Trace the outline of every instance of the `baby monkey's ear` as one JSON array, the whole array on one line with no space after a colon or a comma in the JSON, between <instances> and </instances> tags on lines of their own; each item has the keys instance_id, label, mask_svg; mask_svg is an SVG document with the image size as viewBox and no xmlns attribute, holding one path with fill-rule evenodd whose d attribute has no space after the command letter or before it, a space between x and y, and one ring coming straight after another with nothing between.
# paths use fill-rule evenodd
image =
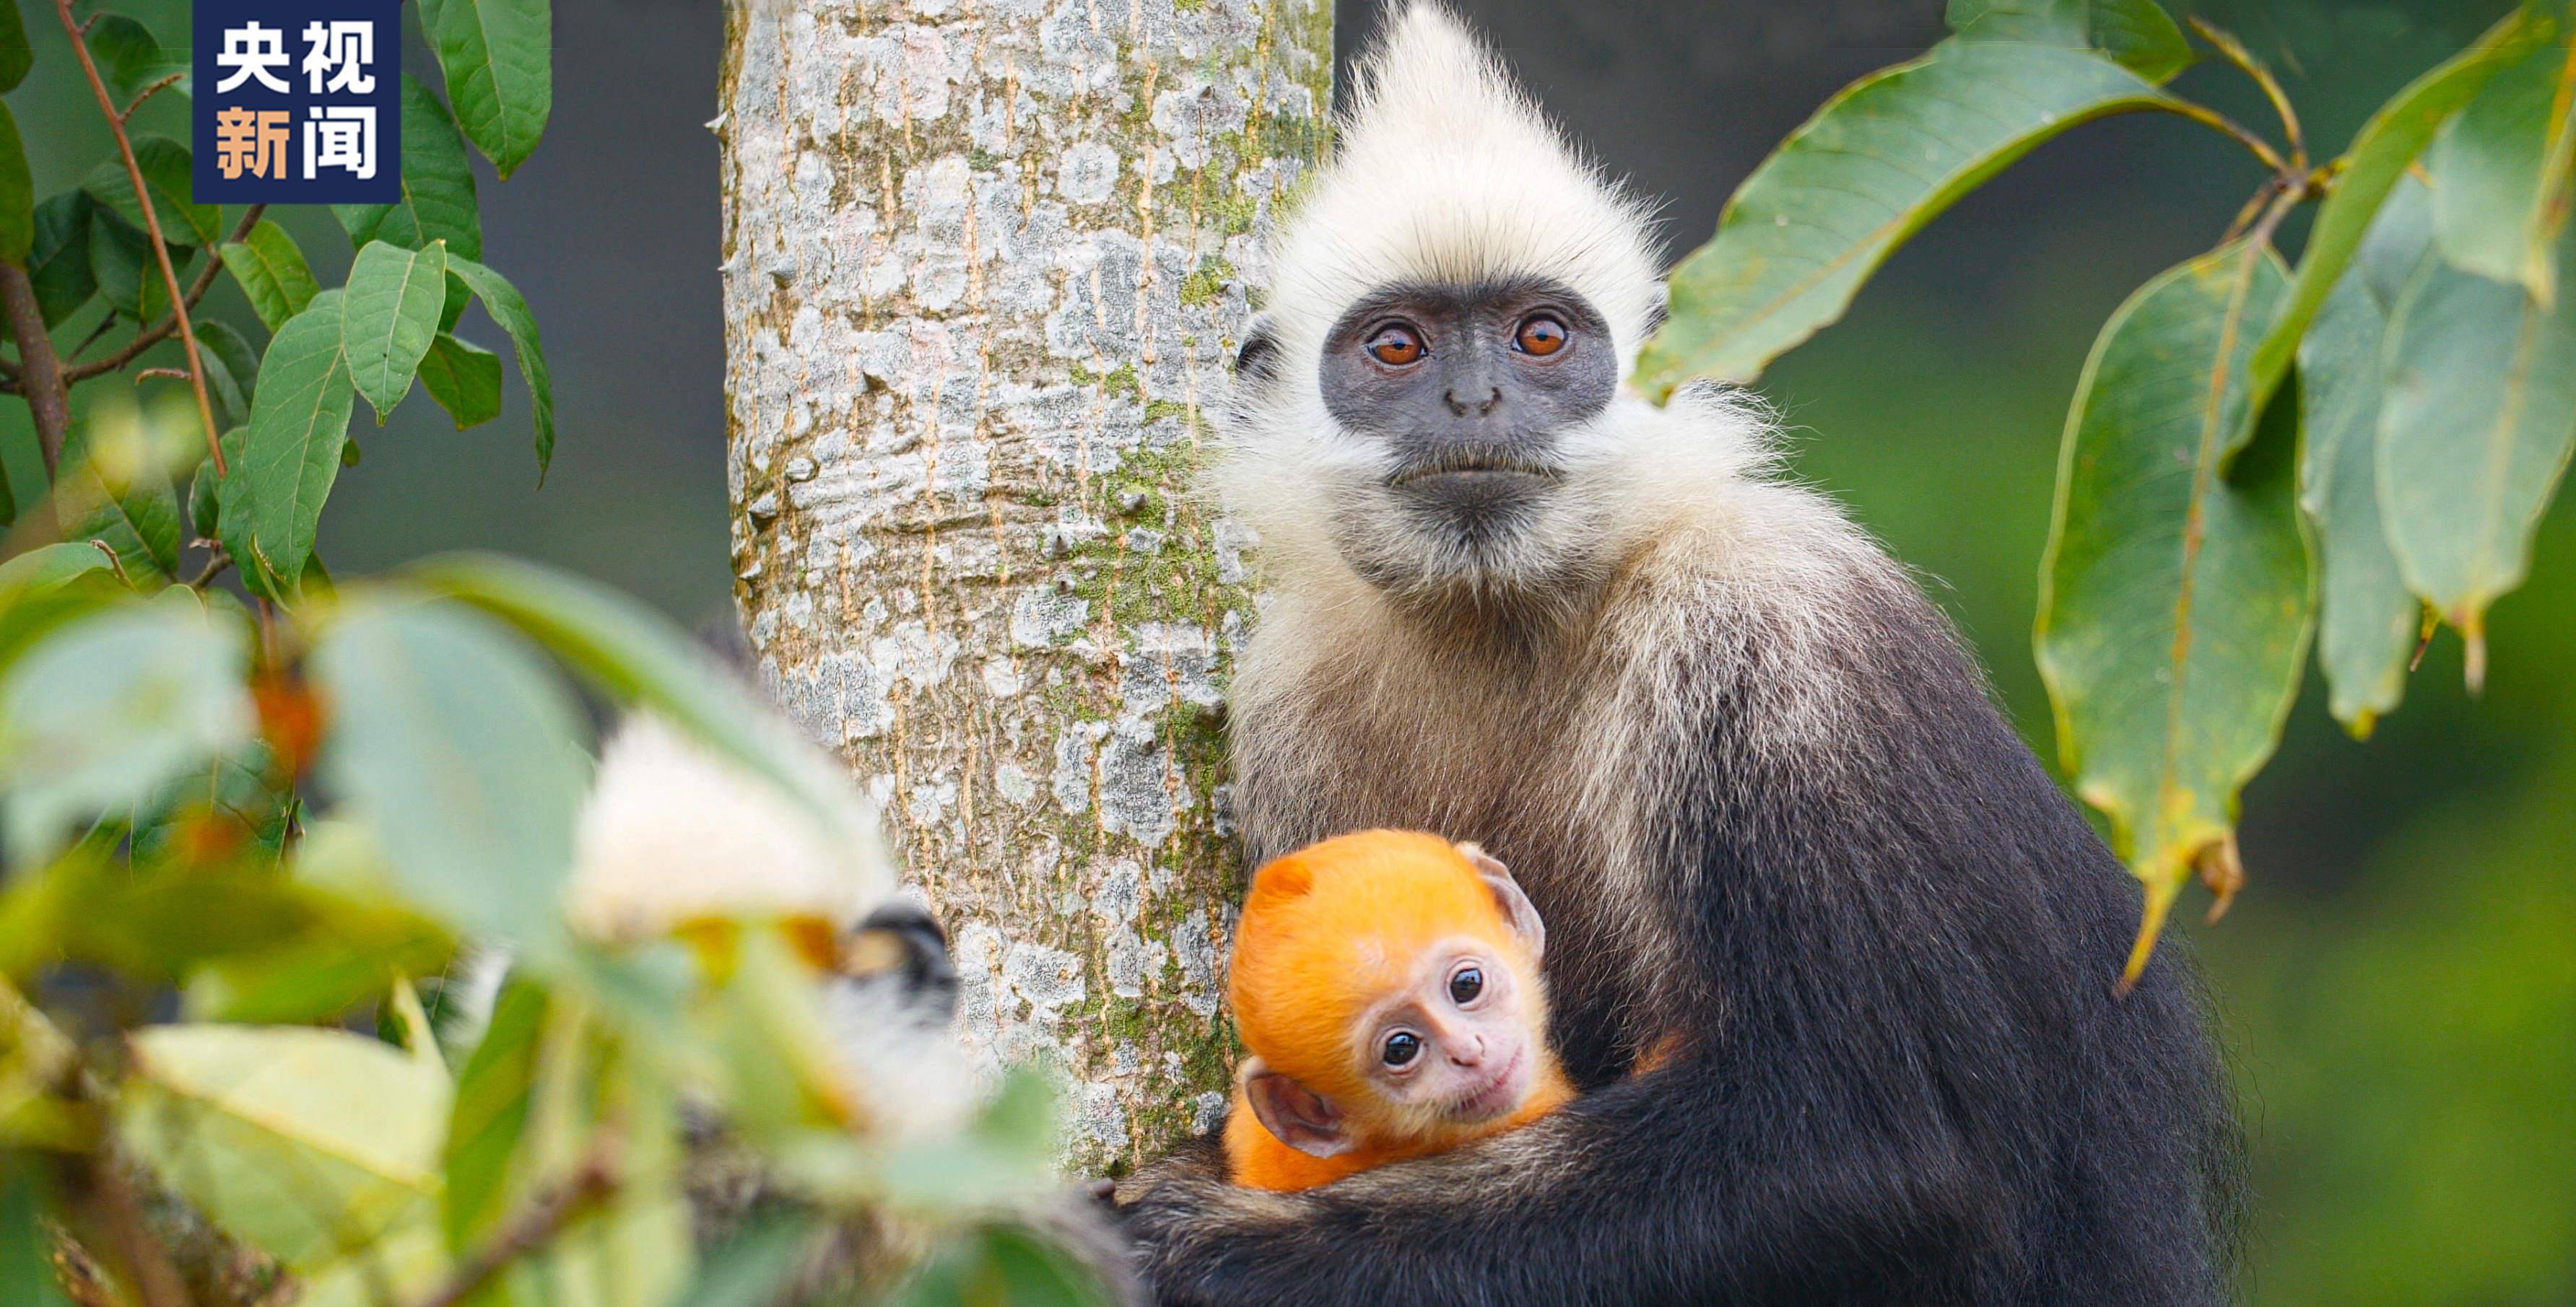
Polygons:
<instances>
[{"instance_id":1,"label":"baby monkey's ear","mask_svg":"<svg viewBox=\"0 0 2576 1307\"><path fill-rule=\"evenodd\" d=\"M1509 925L1528 947L1533 961L1543 958L1546 932L1544 922L1507 867L1475 844L1461 842L1455 847L1468 859L1493 894Z\"/></svg>"},{"instance_id":2,"label":"baby monkey's ear","mask_svg":"<svg viewBox=\"0 0 2576 1307\"><path fill-rule=\"evenodd\" d=\"M1261 1124L1280 1141L1292 1148L1315 1157L1330 1157L1350 1151L1356 1146L1331 1102L1290 1077L1269 1071L1257 1056L1246 1058L1239 1075L1247 1102Z\"/></svg>"}]
</instances>

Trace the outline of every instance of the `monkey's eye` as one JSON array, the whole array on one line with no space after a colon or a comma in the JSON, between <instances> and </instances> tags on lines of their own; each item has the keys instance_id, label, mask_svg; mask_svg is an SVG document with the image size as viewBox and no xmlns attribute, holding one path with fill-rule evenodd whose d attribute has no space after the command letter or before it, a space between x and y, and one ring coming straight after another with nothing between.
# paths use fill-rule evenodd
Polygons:
<instances>
[{"instance_id":1,"label":"monkey's eye","mask_svg":"<svg viewBox=\"0 0 2576 1307\"><path fill-rule=\"evenodd\" d=\"M1388 1035L1382 1044L1381 1057L1384 1064L1390 1067L1402 1067L1412 1062L1420 1054L1422 1041L1417 1035L1407 1031L1397 1031Z\"/></svg>"},{"instance_id":2,"label":"monkey's eye","mask_svg":"<svg viewBox=\"0 0 2576 1307\"><path fill-rule=\"evenodd\" d=\"M1380 363L1396 367L1407 366L1419 360L1426 351L1419 336L1411 328L1398 324L1391 324L1381 328L1371 336L1366 346L1367 352Z\"/></svg>"},{"instance_id":3,"label":"monkey's eye","mask_svg":"<svg viewBox=\"0 0 2576 1307\"><path fill-rule=\"evenodd\" d=\"M1535 356L1551 355L1563 347L1568 337L1567 330L1561 322L1549 315L1539 314L1523 320L1515 335L1515 347L1522 352Z\"/></svg>"},{"instance_id":4,"label":"monkey's eye","mask_svg":"<svg viewBox=\"0 0 2576 1307\"><path fill-rule=\"evenodd\" d=\"M1460 969L1449 979L1449 993L1454 1003L1464 1006L1472 1002L1483 993L1485 981L1481 968L1471 965Z\"/></svg>"}]
</instances>

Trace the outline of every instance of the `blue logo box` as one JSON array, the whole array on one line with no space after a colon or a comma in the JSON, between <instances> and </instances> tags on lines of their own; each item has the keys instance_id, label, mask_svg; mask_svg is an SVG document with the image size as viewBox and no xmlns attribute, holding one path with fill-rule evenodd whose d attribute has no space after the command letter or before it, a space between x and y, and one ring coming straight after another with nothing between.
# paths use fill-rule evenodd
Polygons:
<instances>
[{"instance_id":1,"label":"blue logo box","mask_svg":"<svg viewBox=\"0 0 2576 1307\"><path fill-rule=\"evenodd\" d=\"M400 114L401 36L399 0L196 0L193 10L193 198L199 203L392 203L401 199Z\"/></svg>"}]
</instances>

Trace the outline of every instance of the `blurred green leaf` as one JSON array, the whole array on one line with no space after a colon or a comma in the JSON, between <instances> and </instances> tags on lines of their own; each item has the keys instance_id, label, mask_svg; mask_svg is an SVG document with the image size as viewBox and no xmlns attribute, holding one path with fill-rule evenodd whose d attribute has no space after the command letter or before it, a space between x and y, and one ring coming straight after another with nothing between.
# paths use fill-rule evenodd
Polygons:
<instances>
[{"instance_id":1,"label":"blurred green leaf","mask_svg":"<svg viewBox=\"0 0 2576 1307\"><path fill-rule=\"evenodd\" d=\"M417 252L381 241L372 241L359 251L344 289L342 347L355 388L374 407L379 425L410 389L417 370L435 335L447 282L445 245L435 241Z\"/></svg>"},{"instance_id":2,"label":"blurred green leaf","mask_svg":"<svg viewBox=\"0 0 2576 1307\"><path fill-rule=\"evenodd\" d=\"M15 556L0 564L0 594L14 594L25 589L52 585L80 574L106 568L107 561L97 548L84 541L59 543L40 547Z\"/></svg>"},{"instance_id":3,"label":"blurred green leaf","mask_svg":"<svg viewBox=\"0 0 2576 1307\"><path fill-rule=\"evenodd\" d=\"M2251 362L2255 379L2247 421L2258 415L2289 371L2302 338L2358 250L2382 204L2444 122L2472 98L2500 68L2537 46L2547 28L2527 13L2518 12L2494 25L2472 46L2420 76L2379 108L2357 133L2345 155L2346 168L2319 208L2290 294L2279 316L2267 328Z\"/></svg>"},{"instance_id":4,"label":"blurred green leaf","mask_svg":"<svg viewBox=\"0 0 2576 1307\"><path fill-rule=\"evenodd\" d=\"M423 27L438 57L463 135L490 159L504 181L537 145L550 114L552 33L549 0L424 0L420 7Z\"/></svg>"},{"instance_id":5,"label":"blurred green leaf","mask_svg":"<svg viewBox=\"0 0 2576 1307\"><path fill-rule=\"evenodd\" d=\"M524 940L549 935L558 919L559 887L570 869L573 817L587 781L582 732L571 705L522 641L483 615L453 604L383 601L354 607L328 626L310 662L335 724L323 760L323 776L372 824L409 894L484 938Z\"/></svg>"},{"instance_id":6,"label":"blurred green leaf","mask_svg":"<svg viewBox=\"0 0 2576 1307\"><path fill-rule=\"evenodd\" d=\"M2431 251L2430 202L2422 184L2409 179L2393 192L2358 249L2351 275L2340 278L2301 345L2300 362L2305 446L2301 461L2301 502L2318 534L2320 581L2319 662L2329 684L2332 714L2361 736L2399 703L2422 608L2406 587L2382 529L2377 488L2377 447L2381 392L2380 359L2389 313L2408 278Z\"/></svg>"},{"instance_id":7,"label":"blurred green leaf","mask_svg":"<svg viewBox=\"0 0 2576 1307\"><path fill-rule=\"evenodd\" d=\"M342 353L342 313L339 293L320 296L275 333L262 361L243 451L231 464L222 491L227 547L239 536L249 552L233 551L237 564L262 593L292 592L314 547L320 514L339 470L352 401L350 368Z\"/></svg>"},{"instance_id":8,"label":"blurred green leaf","mask_svg":"<svg viewBox=\"0 0 2576 1307\"><path fill-rule=\"evenodd\" d=\"M135 154L161 226L162 237L173 246L213 244L222 234L220 205L192 203L193 183L192 155L186 146L165 136L146 134L131 138ZM148 232L147 219L123 160L113 158L96 165L83 184L94 201L116 213L137 230Z\"/></svg>"},{"instance_id":9,"label":"blurred green leaf","mask_svg":"<svg viewBox=\"0 0 2576 1307\"><path fill-rule=\"evenodd\" d=\"M2062 758L2080 796L2110 817L2113 847L2146 886L2146 916L2127 974L2135 976L2183 883L2210 858L2232 859L2238 790L2270 754L2295 693L2309 631L2310 571L2293 496L2297 408L2276 403L2230 473L2245 424L2252 323L2270 321L2288 287L2277 258L2240 242L2171 269L2134 294L2106 325L2087 363L2067 428L2035 632L2036 660L2055 707Z\"/></svg>"},{"instance_id":10,"label":"blurred green leaf","mask_svg":"<svg viewBox=\"0 0 2576 1307\"><path fill-rule=\"evenodd\" d=\"M439 1190L437 1154L450 1103L450 1084L437 1068L371 1038L326 1029L192 1025L150 1027L131 1037L134 1061L116 1112L119 1135L133 1156L220 1228L298 1270L323 1267L369 1249L388 1232L430 1219Z\"/></svg>"},{"instance_id":11,"label":"blurred green leaf","mask_svg":"<svg viewBox=\"0 0 2576 1307\"><path fill-rule=\"evenodd\" d=\"M134 323L150 323L168 314L172 303L147 234L105 206L93 203L86 245L91 275L97 294L118 313ZM170 250L174 273L185 275L197 252L191 247L183 246Z\"/></svg>"},{"instance_id":12,"label":"blurred green leaf","mask_svg":"<svg viewBox=\"0 0 2576 1307\"><path fill-rule=\"evenodd\" d=\"M16 124L4 101L0 103L0 262L26 265L35 239L34 195L32 178Z\"/></svg>"},{"instance_id":13,"label":"blurred green leaf","mask_svg":"<svg viewBox=\"0 0 2576 1307\"><path fill-rule=\"evenodd\" d=\"M334 205L333 210L355 247L378 239L414 251L443 239L448 256L479 260L483 252L475 185L466 149L447 106L429 89L406 74L402 88L402 199L390 205ZM469 297L466 288L442 286L445 303L440 320L442 329L452 325Z\"/></svg>"},{"instance_id":14,"label":"blurred green leaf","mask_svg":"<svg viewBox=\"0 0 2576 1307\"><path fill-rule=\"evenodd\" d=\"M318 292L318 285L292 235L273 222L262 218L241 241L227 241L219 252L228 270L249 299L261 320L273 333L308 306Z\"/></svg>"},{"instance_id":15,"label":"blurred green leaf","mask_svg":"<svg viewBox=\"0 0 2576 1307\"><path fill-rule=\"evenodd\" d=\"M2468 638L2471 685L2483 680L2485 610L2497 597L2519 586L2529 571L2533 534L2576 443L2576 297L2562 297L2554 309L2544 308L2526 287L2488 280L2437 259L2425 261L2392 311L2381 365L2385 387L2378 437L2379 499L2388 537L2410 588Z\"/></svg>"},{"instance_id":16,"label":"blurred green leaf","mask_svg":"<svg viewBox=\"0 0 2576 1307\"><path fill-rule=\"evenodd\" d=\"M754 1217L749 1225L714 1250L683 1300L691 1307L777 1307L791 1280L803 1269L827 1227L818 1215L800 1208L779 1208Z\"/></svg>"},{"instance_id":17,"label":"blurred green leaf","mask_svg":"<svg viewBox=\"0 0 2576 1307\"><path fill-rule=\"evenodd\" d=\"M954 1238L899 1290L893 1301L901 1307L954 1307L958 1304L974 1304L978 1307L1107 1307L1108 1297L1096 1277L1069 1254L1031 1232L1013 1225L985 1226Z\"/></svg>"},{"instance_id":18,"label":"blurred green leaf","mask_svg":"<svg viewBox=\"0 0 2576 1307\"><path fill-rule=\"evenodd\" d=\"M452 257L447 260L447 271L469 288L511 340L520 372L529 392L536 453L542 482L554 448L555 428L550 375L540 348L538 329L534 316L516 288L499 274L469 259Z\"/></svg>"},{"instance_id":19,"label":"blurred green leaf","mask_svg":"<svg viewBox=\"0 0 2576 1307\"><path fill-rule=\"evenodd\" d=\"M2193 51L2179 27L2155 0L1949 0L1947 24L1965 40L2016 41L2099 51L2159 85L2195 61Z\"/></svg>"},{"instance_id":20,"label":"blurred green leaf","mask_svg":"<svg viewBox=\"0 0 2576 1307\"><path fill-rule=\"evenodd\" d=\"M1640 387L1658 398L1694 375L1749 383L1774 359L1842 315L1861 285L1898 245L1962 196L2043 142L2092 118L2170 104L2153 85L2114 63L2084 52L2023 43L1953 40L1914 62L1874 74L1837 95L1758 167L1727 204L1715 237L1676 268L1670 283L1670 317L1646 347L1636 369Z\"/></svg>"},{"instance_id":21,"label":"blurred green leaf","mask_svg":"<svg viewBox=\"0 0 2576 1307\"><path fill-rule=\"evenodd\" d=\"M51 1239L42 1220L47 1206L40 1198L38 1169L33 1159L0 1153L0 1301L15 1307L69 1307L53 1269ZM7 37L6 18L0 18L0 43ZM11 0L0 0L0 7L5 7Z\"/></svg>"},{"instance_id":22,"label":"blurred green leaf","mask_svg":"<svg viewBox=\"0 0 2576 1307\"><path fill-rule=\"evenodd\" d=\"M0 94L15 89L32 65L32 52L15 0L0 0Z\"/></svg>"},{"instance_id":23,"label":"blurred green leaf","mask_svg":"<svg viewBox=\"0 0 2576 1307\"><path fill-rule=\"evenodd\" d=\"M420 364L419 373L424 388L450 415L460 431L497 418L501 400L502 367L496 354L441 332Z\"/></svg>"},{"instance_id":24,"label":"blurred green leaf","mask_svg":"<svg viewBox=\"0 0 2576 1307\"><path fill-rule=\"evenodd\" d=\"M181 75L174 88L183 94L192 94L192 51L187 47L165 47L142 22L118 13L100 13L92 19L87 41L105 76L120 101L127 101L164 77L174 73Z\"/></svg>"},{"instance_id":25,"label":"blurred green leaf","mask_svg":"<svg viewBox=\"0 0 2576 1307\"><path fill-rule=\"evenodd\" d=\"M27 266L43 320L49 328L60 324L96 294L97 284L90 266L89 238L91 202L85 192L76 189L57 194L36 207L31 251Z\"/></svg>"},{"instance_id":26,"label":"blurred green leaf","mask_svg":"<svg viewBox=\"0 0 2576 1307\"><path fill-rule=\"evenodd\" d=\"M550 1005L544 989L532 982L517 978L504 986L495 1000L486 1031L461 1068L442 1155L445 1195L442 1224L446 1246L460 1253L476 1246L507 1216L512 1164L527 1127L540 1043Z\"/></svg>"},{"instance_id":27,"label":"blurred green leaf","mask_svg":"<svg viewBox=\"0 0 2576 1307\"><path fill-rule=\"evenodd\" d=\"M2496 280L2525 286L2544 307L2555 301L2557 280L2554 245L2569 216L2571 163L2576 163L2576 55L2565 36L2501 66L2459 113L2442 126L2425 158L2434 194L2435 237L2443 256L2458 268Z\"/></svg>"},{"instance_id":28,"label":"blurred green leaf","mask_svg":"<svg viewBox=\"0 0 2576 1307\"><path fill-rule=\"evenodd\" d=\"M374 1242L316 1266L298 1276L303 1289L293 1300L293 1307L379 1307L416 1300L445 1284L452 1264L432 1222L425 1219L411 1219L397 1225Z\"/></svg>"},{"instance_id":29,"label":"blurred green leaf","mask_svg":"<svg viewBox=\"0 0 2576 1307\"><path fill-rule=\"evenodd\" d=\"M155 791L169 779L248 738L253 716L243 684L248 652L243 631L211 615L193 593L175 588L149 601L126 604L65 625L20 656L0 684L0 788L8 791L9 844L21 856L52 845L71 821L127 805Z\"/></svg>"},{"instance_id":30,"label":"blurred green leaf","mask_svg":"<svg viewBox=\"0 0 2576 1307\"><path fill-rule=\"evenodd\" d=\"M201 348L201 356L219 429L227 429L248 422L259 363L259 352L229 323L212 318L192 324Z\"/></svg>"}]
</instances>

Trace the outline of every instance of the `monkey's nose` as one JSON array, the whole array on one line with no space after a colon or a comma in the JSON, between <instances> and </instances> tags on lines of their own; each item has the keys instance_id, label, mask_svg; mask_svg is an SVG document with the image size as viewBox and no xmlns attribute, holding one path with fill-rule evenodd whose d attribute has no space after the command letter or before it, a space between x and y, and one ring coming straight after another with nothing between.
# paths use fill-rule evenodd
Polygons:
<instances>
[{"instance_id":1,"label":"monkey's nose","mask_svg":"<svg viewBox=\"0 0 2576 1307\"><path fill-rule=\"evenodd\" d=\"M1485 1058L1486 1045L1483 1035L1471 1035L1466 1038L1449 1041L1450 1059L1455 1065L1467 1068L1479 1067Z\"/></svg>"},{"instance_id":2,"label":"monkey's nose","mask_svg":"<svg viewBox=\"0 0 2576 1307\"><path fill-rule=\"evenodd\" d=\"M1489 396L1479 402L1462 401L1454 389L1444 391L1444 400L1455 416L1467 416L1471 407L1477 416L1487 416L1502 398L1499 386L1490 387Z\"/></svg>"}]
</instances>

